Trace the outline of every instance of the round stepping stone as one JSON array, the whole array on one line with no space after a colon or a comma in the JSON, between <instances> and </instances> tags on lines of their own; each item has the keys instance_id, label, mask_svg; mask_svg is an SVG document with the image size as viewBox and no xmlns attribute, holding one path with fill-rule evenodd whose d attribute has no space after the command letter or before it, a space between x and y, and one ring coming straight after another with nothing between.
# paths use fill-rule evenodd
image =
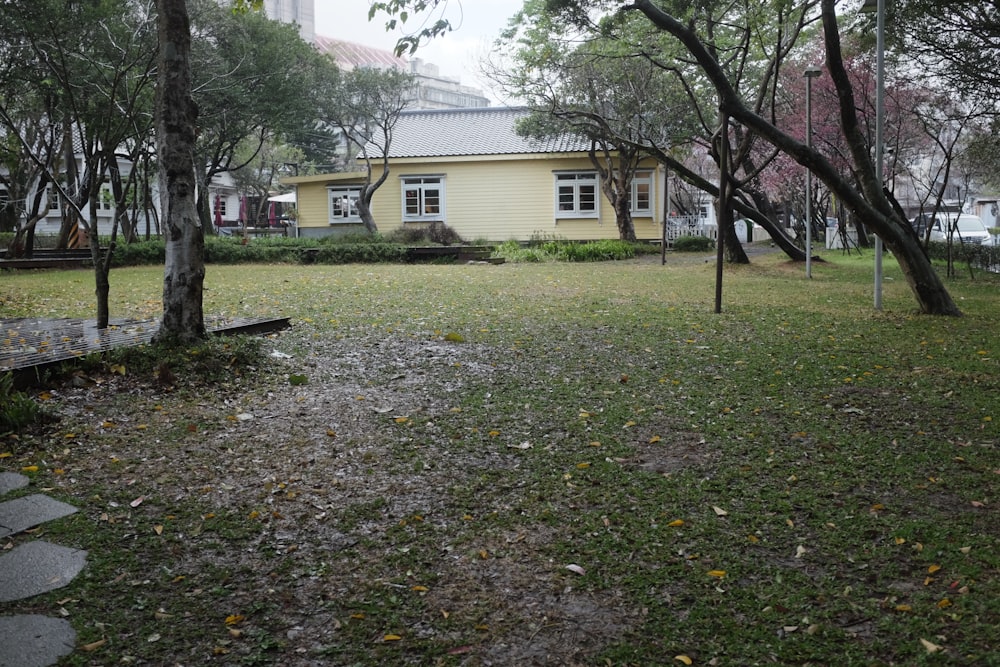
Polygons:
<instances>
[{"instance_id":1,"label":"round stepping stone","mask_svg":"<svg viewBox=\"0 0 1000 667\"><path fill-rule=\"evenodd\" d=\"M23 475L16 473L3 471L5 472L0 472L0 494L4 494L24 487L29 484L29 478Z\"/></svg>"},{"instance_id":2,"label":"round stepping stone","mask_svg":"<svg viewBox=\"0 0 1000 667\"><path fill-rule=\"evenodd\" d=\"M38 540L21 544L0 557L0 602L19 600L50 591L68 584L84 567L87 553L85 550L73 549Z\"/></svg>"},{"instance_id":3,"label":"round stepping stone","mask_svg":"<svg viewBox=\"0 0 1000 667\"><path fill-rule=\"evenodd\" d=\"M16 615L14 616L0 616L0 635L3 639L0 643L0 667L48 667L73 651L76 640L76 634L67 620L47 617L40 615Z\"/></svg>"},{"instance_id":4,"label":"round stepping stone","mask_svg":"<svg viewBox=\"0 0 1000 667\"><path fill-rule=\"evenodd\" d=\"M77 512L76 507L51 498L43 494L34 494L0 503L0 538L15 534L32 527Z\"/></svg>"}]
</instances>

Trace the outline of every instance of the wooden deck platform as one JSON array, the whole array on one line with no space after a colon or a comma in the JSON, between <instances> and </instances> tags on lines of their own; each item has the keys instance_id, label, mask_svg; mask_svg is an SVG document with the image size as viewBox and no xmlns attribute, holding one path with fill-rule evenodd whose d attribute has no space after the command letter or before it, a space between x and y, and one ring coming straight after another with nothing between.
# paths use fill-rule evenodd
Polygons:
<instances>
[{"instance_id":1,"label":"wooden deck platform","mask_svg":"<svg viewBox=\"0 0 1000 667\"><path fill-rule=\"evenodd\" d=\"M0 373L12 372L17 385L25 385L44 368L93 353L103 352L118 348L148 344L158 329L158 320L113 320L107 329L98 330L95 320L77 319L45 319L22 318L0 320ZM206 320L206 327L211 334L221 335L252 334L268 333L290 327L289 318L235 318L231 319Z\"/></svg>"}]
</instances>

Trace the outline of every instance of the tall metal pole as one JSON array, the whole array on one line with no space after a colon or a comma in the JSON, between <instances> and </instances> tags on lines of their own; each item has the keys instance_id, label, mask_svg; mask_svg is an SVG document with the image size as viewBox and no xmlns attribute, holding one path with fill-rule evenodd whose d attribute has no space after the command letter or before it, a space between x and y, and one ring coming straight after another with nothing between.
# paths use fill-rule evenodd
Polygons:
<instances>
[{"instance_id":1,"label":"tall metal pole","mask_svg":"<svg viewBox=\"0 0 1000 667\"><path fill-rule=\"evenodd\" d=\"M720 174L717 222L717 256L715 305L714 312L717 314L721 313L722 305L722 298L724 247L725 232L731 225L729 166L729 144L728 140L729 122L728 114L724 111L720 111L720 131L719 164Z\"/></svg>"},{"instance_id":2,"label":"tall metal pole","mask_svg":"<svg viewBox=\"0 0 1000 667\"><path fill-rule=\"evenodd\" d=\"M811 169L807 168L806 175L805 227L806 238L805 242L806 258L806 277L811 279L812 233L812 176ZM806 145L808 149L812 149L812 115L811 111L812 79L821 74L821 70L817 67L808 67L804 73L806 80Z\"/></svg>"},{"instance_id":3,"label":"tall metal pole","mask_svg":"<svg viewBox=\"0 0 1000 667\"><path fill-rule=\"evenodd\" d=\"M879 189L883 188L883 163L885 111L884 104L884 66L885 48L884 39L885 17L885 0L877 0L876 12L877 34L876 100L875 165L876 182ZM882 261L883 249L882 239L876 234L875 245L874 309L882 311L882 293L883 271Z\"/></svg>"}]
</instances>

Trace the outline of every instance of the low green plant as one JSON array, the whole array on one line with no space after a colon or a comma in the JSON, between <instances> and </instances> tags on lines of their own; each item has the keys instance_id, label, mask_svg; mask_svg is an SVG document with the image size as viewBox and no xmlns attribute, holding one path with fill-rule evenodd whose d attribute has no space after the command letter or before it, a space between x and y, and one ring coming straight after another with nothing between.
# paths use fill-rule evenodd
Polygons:
<instances>
[{"instance_id":1,"label":"low green plant","mask_svg":"<svg viewBox=\"0 0 1000 667\"><path fill-rule=\"evenodd\" d=\"M685 235L681 236L674 240L673 245L673 249L678 252L704 252L715 248L715 243L713 239L702 236Z\"/></svg>"},{"instance_id":2,"label":"low green plant","mask_svg":"<svg viewBox=\"0 0 1000 667\"><path fill-rule=\"evenodd\" d=\"M434 222L427 225L405 225L390 232L387 236L387 241L405 245L441 245L445 246L463 244L464 240L454 229L440 222Z\"/></svg>"},{"instance_id":3,"label":"low green plant","mask_svg":"<svg viewBox=\"0 0 1000 667\"><path fill-rule=\"evenodd\" d=\"M44 421L47 415L31 397L15 389L12 374L8 372L0 375L0 434L18 431L23 428Z\"/></svg>"},{"instance_id":4,"label":"low green plant","mask_svg":"<svg viewBox=\"0 0 1000 667\"><path fill-rule=\"evenodd\" d=\"M165 385L173 385L177 378L183 378L185 384L199 385L217 383L228 379L235 375L244 375L256 369L261 361L261 338L254 336L211 336L194 345L182 346L159 344L117 349L109 353L107 358L109 366L121 366L131 375L151 378Z\"/></svg>"},{"instance_id":5,"label":"low green plant","mask_svg":"<svg viewBox=\"0 0 1000 667\"><path fill-rule=\"evenodd\" d=\"M136 266L156 264L162 264L165 260L165 242L161 239L154 239L125 243L117 243L113 252L112 265L117 267L126 266Z\"/></svg>"},{"instance_id":6,"label":"low green plant","mask_svg":"<svg viewBox=\"0 0 1000 667\"><path fill-rule=\"evenodd\" d=\"M354 244L346 243L327 244L319 248L312 259L315 263L326 264L373 263L400 262L406 258L406 247L395 244L382 242L380 243L358 243Z\"/></svg>"}]
</instances>

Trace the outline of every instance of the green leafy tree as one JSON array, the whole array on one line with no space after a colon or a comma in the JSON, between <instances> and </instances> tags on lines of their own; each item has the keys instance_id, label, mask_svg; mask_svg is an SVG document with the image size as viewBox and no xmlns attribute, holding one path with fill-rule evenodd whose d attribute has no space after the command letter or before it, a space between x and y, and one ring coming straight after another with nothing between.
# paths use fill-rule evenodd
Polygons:
<instances>
[{"instance_id":1,"label":"green leafy tree","mask_svg":"<svg viewBox=\"0 0 1000 667\"><path fill-rule=\"evenodd\" d=\"M321 89L325 98L319 118L323 123L339 132L348 150L347 160L358 163L364 174L364 180L357 206L359 215L369 233L377 232L377 225L371 210L371 202L375 193L388 177L390 172L389 162L394 129L400 115L411 99L412 75L393 69L356 68L347 72L330 72Z\"/></svg>"},{"instance_id":2,"label":"green leafy tree","mask_svg":"<svg viewBox=\"0 0 1000 667\"><path fill-rule=\"evenodd\" d=\"M155 35L151 28L151 5L127 0L111 0L101 3L58 3L41 1L37 3L13 2L0 5L0 15L8 29L5 49L20 59L20 71L36 75L24 81L29 97L41 102L45 122L57 130L63 159L59 162L32 154L32 160L50 170L45 179L58 194L63 210L63 223L57 244L64 248L80 226L88 237L95 269L98 327L109 325L110 253L102 252L97 224L105 180L110 183L121 212L125 210L126 191L118 167L120 158L134 161L142 147L151 122L153 56L155 52ZM24 128L7 122L7 129L15 133ZM19 141L26 148L33 143L18 133ZM7 110L1 116L13 120ZM118 229L112 229L112 243Z\"/></svg>"},{"instance_id":3,"label":"green leafy tree","mask_svg":"<svg viewBox=\"0 0 1000 667\"><path fill-rule=\"evenodd\" d=\"M548 8L588 18L603 12L610 16L632 13L639 14L683 51L685 60L696 65L715 94L720 114L753 135L812 171L840 201L881 238L897 260L921 311L928 314L959 315L959 311L927 257L907 221L889 201L876 177L868 143L859 123L853 89L843 62L835 0L820 0L820 8L828 70L838 93L841 123L857 175L857 182L847 182L822 154L779 128L738 92L738 81L727 67L727 51L721 51L709 36L699 32L692 18L701 7L679 2L677 8L651 0L584 2L577 0L549 0ZM403 11L425 10L440 5L440 0L392 0L372 3L372 14L384 11L394 15ZM431 37L449 28L433 25L420 34L420 38ZM750 15L741 10L732 17L733 22L745 21ZM804 10L814 6L813 2L789 4ZM748 48L737 44L733 47L738 52ZM769 11L775 8L769 4L759 11ZM773 89L761 87L762 95Z\"/></svg>"},{"instance_id":4,"label":"green leafy tree","mask_svg":"<svg viewBox=\"0 0 1000 667\"><path fill-rule=\"evenodd\" d=\"M678 46L640 17L624 13L604 15L583 11L569 11L557 3L530 0L501 38L502 52L514 51L513 61L494 68L508 92L531 101L537 107L566 120L571 118L587 135L602 138L601 145L626 163L635 155L653 155L672 172L711 197L718 197L718 177L706 177L700 170L699 156L707 153L717 160L718 121L715 97L709 82ZM754 3L725 4L726 14L713 4L690 16L704 34L710 35L713 50L724 55L725 69L758 111L773 105L778 71L807 22L804 9L780 5L765 13ZM760 223L793 259L804 259L804 253L777 223L777 214L757 176L776 154L756 149L762 142L737 126L727 139L734 167L729 171L740 213ZM727 259L732 262L749 261L731 226L721 229L727 237ZM611 179L605 178L605 192L614 204L616 200ZM629 170L618 167L601 173L627 175ZM683 197L670 206L684 209ZM761 46L771 41L777 45L772 48Z\"/></svg>"},{"instance_id":5,"label":"green leafy tree","mask_svg":"<svg viewBox=\"0 0 1000 667\"><path fill-rule=\"evenodd\" d=\"M198 211L205 230L212 229L209 185L213 177L225 171L236 171L252 164L263 147L313 133L318 115L315 81L322 76L321 70L336 68L330 61L301 39L295 26L271 20L259 12L229 10L210 0L198 0L191 3L193 77L192 94L199 111L199 126L195 155L199 178Z\"/></svg>"}]
</instances>

